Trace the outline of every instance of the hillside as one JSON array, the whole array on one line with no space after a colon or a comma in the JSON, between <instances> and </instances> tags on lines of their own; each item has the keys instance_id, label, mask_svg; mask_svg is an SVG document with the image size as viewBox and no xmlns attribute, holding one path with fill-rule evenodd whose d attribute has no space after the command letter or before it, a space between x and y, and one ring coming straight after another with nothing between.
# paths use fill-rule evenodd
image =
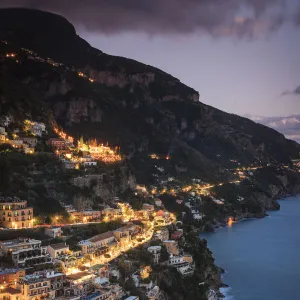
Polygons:
<instances>
[{"instance_id":1,"label":"hillside","mask_svg":"<svg viewBox=\"0 0 300 300\"><path fill-rule=\"evenodd\" d=\"M170 176L186 183L193 178L212 183L232 181L236 178L232 170L243 167L263 167L271 164L277 166L290 165L291 159L298 158L300 147L296 142L287 139L281 134L272 129L236 115L226 113L202 103L199 99L199 93L172 76L158 69L130 59L108 55L92 47L76 34L74 27L64 18L54 14L35 10L21 9L0 9L0 61L0 107L1 115L9 115L20 121L27 118L45 122L50 126L50 119L54 119L67 133L78 139L83 135L86 139L93 138L113 146L119 146L126 163L135 175L137 183L149 185L161 184ZM7 57L8 53L13 53L15 57Z\"/></svg>"}]
</instances>

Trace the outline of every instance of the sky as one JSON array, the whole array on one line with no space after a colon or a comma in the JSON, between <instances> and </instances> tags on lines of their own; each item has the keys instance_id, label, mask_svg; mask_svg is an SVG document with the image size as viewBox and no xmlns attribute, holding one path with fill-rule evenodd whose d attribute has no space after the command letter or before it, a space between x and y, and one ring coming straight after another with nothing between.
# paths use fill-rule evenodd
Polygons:
<instances>
[{"instance_id":1,"label":"sky","mask_svg":"<svg viewBox=\"0 0 300 300\"><path fill-rule=\"evenodd\" d=\"M228 112L248 116L259 121L264 117L291 116L290 120L300 120L300 0L127 0L63 0L0 0L0 7L28 7L51 11L65 16L76 28L77 32L93 46L107 53L131 58L157 67L171 74L200 92L200 101Z\"/></svg>"}]
</instances>

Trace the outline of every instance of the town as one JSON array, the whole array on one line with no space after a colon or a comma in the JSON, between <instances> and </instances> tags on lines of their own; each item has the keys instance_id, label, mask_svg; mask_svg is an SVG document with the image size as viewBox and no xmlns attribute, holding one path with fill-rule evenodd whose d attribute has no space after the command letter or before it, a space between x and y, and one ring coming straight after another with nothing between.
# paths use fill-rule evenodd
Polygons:
<instances>
[{"instance_id":1,"label":"town","mask_svg":"<svg viewBox=\"0 0 300 300\"><path fill-rule=\"evenodd\" d=\"M107 200L101 198L97 204L71 198L67 201L57 200L59 206L57 211L49 213L45 218L38 209L31 193L25 194L23 198L10 195L0 196L0 300L40 299L101 300L107 299L111 300L164 299L158 281L165 272L181 278L192 278L196 269L196 260L191 251L199 248L197 243L193 250L188 247L187 238L191 232L198 234L197 229L212 230L221 224L231 227L236 220L233 208L234 204L242 213L242 217L248 217L248 208L242 186L253 187L256 173L269 167L274 167L278 170L287 169L300 170L299 160L292 161L292 165L273 166L269 163L256 162L249 165L244 165L234 158L227 160L230 165L226 170L232 174L229 181L208 182L198 178L175 178L167 172L165 166L172 164L174 158L170 150L163 153L149 153L145 155L152 165L152 182L148 184L140 184L134 181L131 187L131 193L126 200L116 193ZM126 157L118 145L110 145L106 142L90 137L75 138L53 120L32 119L28 116L21 120L14 120L10 115L0 115L0 145L2 154L15 153L22 154L25 159L42 153L46 157L58 163L62 173L55 170L54 177L62 176L57 182L67 181L71 189L95 195L94 186L103 181L106 175L103 170L108 166L113 167L126 163ZM8 52L1 58L19 65L24 55L32 61L56 68L63 68L93 86L97 84L94 79L80 70L68 67L49 58L43 58L29 49L22 48L20 53ZM52 190L51 183L46 183L47 192L54 194L53 199L60 199L60 195ZM230 188L232 200L225 197L222 192L226 188ZM41 187L31 177L27 186ZM40 176L39 170L29 166L30 172L36 176ZM215 299L215 292L211 288L208 299ZM211 286L203 281L196 283L200 286ZM35 193L39 201L40 195ZM247 208L242 212L243 205ZM197 241L202 242L197 235Z\"/></svg>"}]
</instances>

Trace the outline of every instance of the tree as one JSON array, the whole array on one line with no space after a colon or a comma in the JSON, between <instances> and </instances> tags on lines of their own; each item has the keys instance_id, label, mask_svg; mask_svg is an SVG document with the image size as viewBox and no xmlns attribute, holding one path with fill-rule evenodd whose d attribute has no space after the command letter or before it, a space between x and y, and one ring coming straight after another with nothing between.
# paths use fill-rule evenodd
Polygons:
<instances>
[{"instance_id":1,"label":"tree","mask_svg":"<svg viewBox=\"0 0 300 300\"><path fill-rule=\"evenodd\" d=\"M9 188L11 179L11 169L9 161L3 156L1 156L0 159L0 191L5 191Z\"/></svg>"}]
</instances>

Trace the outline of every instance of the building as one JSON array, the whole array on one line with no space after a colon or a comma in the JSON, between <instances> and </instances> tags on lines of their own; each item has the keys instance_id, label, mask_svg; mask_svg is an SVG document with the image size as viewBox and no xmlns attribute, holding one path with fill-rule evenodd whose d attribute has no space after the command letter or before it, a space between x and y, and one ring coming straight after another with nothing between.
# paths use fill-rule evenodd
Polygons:
<instances>
[{"instance_id":1,"label":"building","mask_svg":"<svg viewBox=\"0 0 300 300\"><path fill-rule=\"evenodd\" d=\"M90 167L97 166L97 161L86 161L81 164L85 167Z\"/></svg>"},{"instance_id":2,"label":"building","mask_svg":"<svg viewBox=\"0 0 300 300\"><path fill-rule=\"evenodd\" d=\"M153 237L153 239L164 241L169 239L169 230L167 228L163 228L161 229L156 231Z\"/></svg>"},{"instance_id":3,"label":"building","mask_svg":"<svg viewBox=\"0 0 300 300\"><path fill-rule=\"evenodd\" d=\"M85 271L86 272L80 272L75 274L69 275L66 276L65 289L64 293L66 297L72 298L73 297L76 299L82 299L94 290L94 280L96 276L95 275ZM83 298L75 298L76 296L81 297Z\"/></svg>"},{"instance_id":4,"label":"building","mask_svg":"<svg viewBox=\"0 0 300 300\"><path fill-rule=\"evenodd\" d=\"M74 211L70 211L69 213L74 221L78 222L82 222L82 223L95 221L101 219L102 214L101 211L92 210L76 211L74 208Z\"/></svg>"},{"instance_id":5,"label":"building","mask_svg":"<svg viewBox=\"0 0 300 300\"><path fill-rule=\"evenodd\" d=\"M168 265L174 267L182 276L186 276L193 275L194 271L194 265L185 260L183 256L176 256L170 255L168 263Z\"/></svg>"},{"instance_id":6,"label":"building","mask_svg":"<svg viewBox=\"0 0 300 300\"><path fill-rule=\"evenodd\" d=\"M35 148L33 147L31 147L26 144L25 144L23 148L25 154L34 154L35 152Z\"/></svg>"},{"instance_id":7,"label":"building","mask_svg":"<svg viewBox=\"0 0 300 300\"><path fill-rule=\"evenodd\" d=\"M55 149L56 150L62 150L66 148L66 143L64 139L60 138L50 138L48 141L48 145Z\"/></svg>"},{"instance_id":8,"label":"building","mask_svg":"<svg viewBox=\"0 0 300 300\"><path fill-rule=\"evenodd\" d=\"M146 210L150 212L154 212L154 205L149 204L145 203L143 205L143 210Z\"/></svg>"},{"instance_id":9,"label":"building","mask_svg":"<svg viewBox=\"0 0 300 300\"><path fill-rule=\"evenodd\" d=\"M173 240L166 240L164 241L163 242L163 243L167 249L168 252L174 255L178 256L179 254L179 248L177 242Z\"/></svg>"},{"instance_id":10,"label":"building","mask_svg":"<svg viewBox=\"0 0 300 300\"><path fill-rule=\"evenodd\" d=\"M83 240L78 243L78 244L81 248L83 255L93 253L98 249L101 248L107 248L115 246L117 243L116 239L112 231L108 231L110 232L103 233L95 236L87 240Z\"/></svg>"},{"instance_id":11,"label":"building","mask_svg":"<svg viewBox=\"0 0 300 300\"><path fill-rule=\"evenodd\" d=\"M79 168L79 164L73 161L65 160L67 159L62 159L61 161L63 165L63 169L66 170L72 170L77 169Z\"/></svg>"},{"instance_id":12,"label":"building","mask_svg":"<svg viewBox=\"0 0 300 300\"><path fill-rule=\"evenodd\" d=\"M11 228L15 229L24 228L31 228L33 225L33 207L27 207L27 200L21 200L16 197L2 197L0 200L0 225L5 228Z\"/></svg>"},{"instance_id":13,"label":"building","mask_svg":"<svg viewBox=\"0 0 300 300\"><path fill-rule=\"evenodd\" d=\"M31 275L27 275L22 279L21 279L17 285L17 289L22 291L22 296L23 294L24 299L32 299L36 300L47 299L55 299L64 295L64 291L65 275L61 273L56 273L53 271L44 271L40 272L36 272Z\"/></svg>"},{"instance_id":14,"label":"building","mask_svg":"<svg viewBox=\"0 0 300 300\"><path fill-rule=\"evenodd\" d=\"M153 262L156 264L160 263L159 262L161 250L161 246L151 246L149 247L148 247L147 251L151 253L153 256Z\"/></svg>"},{"instance_id":15,"label":"building","mask_svg":"<svg viewBox=\"0 0 300 300\"><path fill-rule=\"evenodd\" d=\"M114 231L113 233L116 239L120 244L119 244L122 250L123 249L127 247L131 241L133 233L130 226L124 226Z\"/></svg>"},{"instance_id":16,"label":"building","mask_svg":"<svg viewBox=\"0 0 300 300\"><path fill-rule=\"evenodd\" d=\"M37 265L52 263L52 259L47 252L47 247L41 247L41 241L33 239L27 238L18 238L13 240L3 241L0 242L0 257L11 257L13 262L14 266L22 268L28 268L33 267Z\"/></svg>"},{"instance_id":17,"label":"building","mask_svg":"<svg viewBox=\"0 0 300 300\"><path fill-rule=\"evenodd\" d=\"M9 142L13 148L19 149L23 148L24 144L22 139L16 138L17 139L9 140Z\"/></svg>"},{"instance_id":18,"label":"building","mask_svg":"<svg viewBox=\"0 0 300 300\"><path fill-rule=\"evenodd\" d=\"M23 297L21 290L8 286L0 290L0 299L3 300L18 300L22 299L22 295Z\"/></svg>"},{"instance_id":19,"label":"building","mask_svg":"<svg viewBox=\"0 0 300 300\"><path fill-rule=\"evenodd\" d=\"M67 255L70 252L69 247L66 243L56 243L58 244L54 244L47 246L47 250L49 254L52 258L57 258L61 256Z\"/></svg>"},{"instance_id":20,"label":"building","mask_svg":"<svg viewBox=\"0 0 300 300\"><path fill-rule=\"evenodd\" d=\"M24 143L28 145L33 148L35 148L37 144L37 139L36 137L28 136L23 136L18 138L21 139L23 142Z\"/></svg>"},{"instance_id":21,"label":"building","mask_svg":"<svg viewBox=\"0 0 300 300\"><path fill-rule=\"evenodd\" d=\"M7 139L7 135L6 131L4 127L0 127L0 144L3 143L5 143Z\"/></svg>"},{"instance_id":22,"label":"building","mask_svg":"<svg viewBox=\"0 0 300 300\"><path fill-rule=\"evenodd\" d=\"M62 231L60 227L54 227L52 228L45 228L45 235L46 235L53 238L57 238L62 236Z\"/></svg>"},{"instance_id":23,"label":"building","mask_svg":"<svg viewBox=\"0 0 300 300\"><path fill-rule=\"evenodd\" d=\"M8 286L14 285L22 278L25 276L25 270L23 269L15 268L12 268L8 269L0 269L0 284L3 285L10 285Z\"/></svg>"}]
</instances>

